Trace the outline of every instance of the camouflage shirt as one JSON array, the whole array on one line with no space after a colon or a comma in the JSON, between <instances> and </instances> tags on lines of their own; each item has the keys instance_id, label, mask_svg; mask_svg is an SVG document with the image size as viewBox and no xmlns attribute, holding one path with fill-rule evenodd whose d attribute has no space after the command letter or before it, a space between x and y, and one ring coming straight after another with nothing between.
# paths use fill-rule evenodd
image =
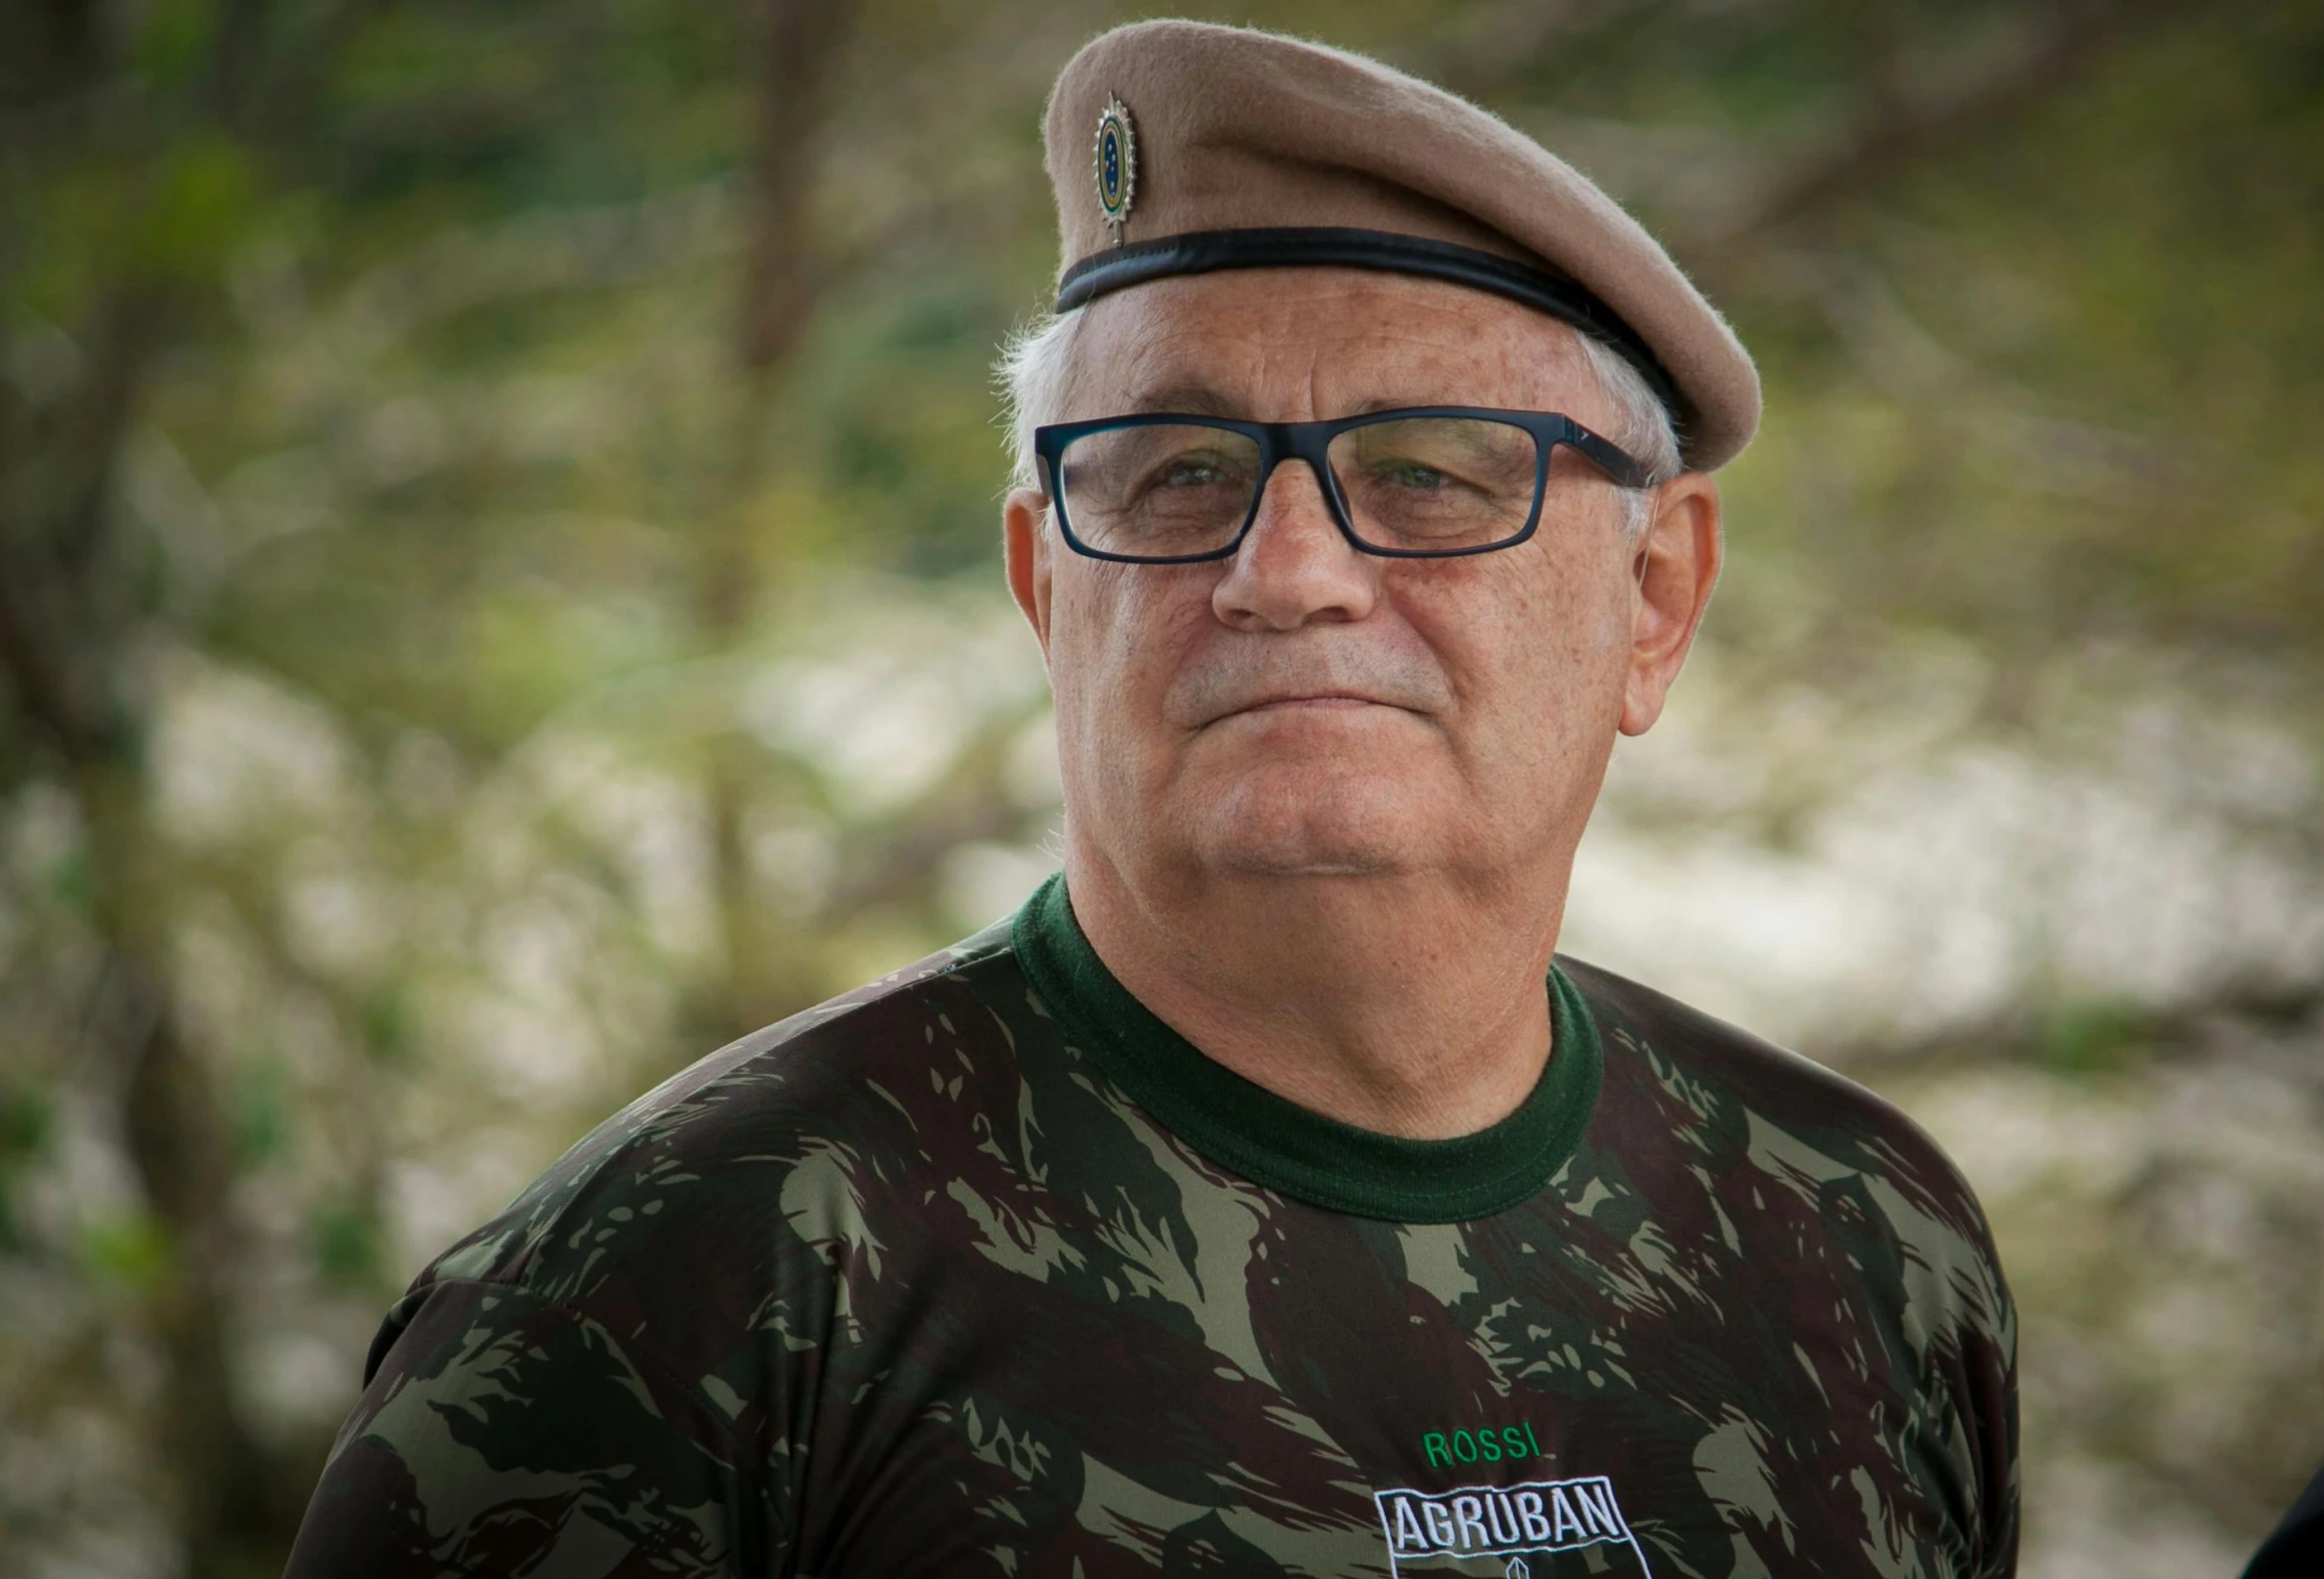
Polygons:
<instances>
[{"instance_id":1,"label":"camouflage shirt","mask_svg":"<svg viewBox=\"0 0 2324 1579\"><path fill-rule=\"evenodd\" d=\"M1017 917L907 971L752 1035L646 1095L575 1148L506 1212L433 1263L388 1316L289 1565L299 1579L421 1575L1310 1575L2000 1576L2013 1571L2017 1526L2015 1317L1987 1230L1967 1185L1912 1123L1848 1081L1624 980L1570 961L1552 973L1553 1053L1534 1095L1501 1125L1457 1141L1407 1142L1338 1125L1250 1085L1177 1038L1105 971L1054 878Z\"/></svg>"}]
</instances>

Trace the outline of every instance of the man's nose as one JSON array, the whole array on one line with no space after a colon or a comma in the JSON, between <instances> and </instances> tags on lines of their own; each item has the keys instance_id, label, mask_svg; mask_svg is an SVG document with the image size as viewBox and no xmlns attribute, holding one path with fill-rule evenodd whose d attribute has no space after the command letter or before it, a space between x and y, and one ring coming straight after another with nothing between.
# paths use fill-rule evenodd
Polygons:
<instances>
[{"instance_id":1,"label":"man's nose","mask_svg":"<svg viewBox=\"0 0 2324 1579\"><path fill-rule=\"evenodd\" d=\"M1213 593L1213 611L1221 621L1238 630L1294 630L1314 620L1349 622L1365 619L1376 603L1381 561L1354 548L1336 525L1314 470L1302 461L1286 461L1275 469L1260 500L1257 514Z\"/></svg>"}]
</instances>

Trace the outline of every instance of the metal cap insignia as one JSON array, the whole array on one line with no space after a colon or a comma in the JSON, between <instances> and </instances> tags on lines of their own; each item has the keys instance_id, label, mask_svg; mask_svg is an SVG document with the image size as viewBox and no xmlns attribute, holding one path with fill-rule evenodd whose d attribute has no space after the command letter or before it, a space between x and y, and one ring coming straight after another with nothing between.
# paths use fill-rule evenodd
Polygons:
<instances>
[{"instance_id":1,"label":"metal cap insignia","mask_svg":"<svg viewBox=\"0 0 2324 1579\"><path fill-rule=\"evenodd\" d=\"M1137 179L1137 148L1134 124L1128 107L1111 93L1099 119L1094 149L1096 194L1112 231L1114 244L1120 247L1124 243L1126 221L1135 202Z\"/></svg>"}]
</instances>

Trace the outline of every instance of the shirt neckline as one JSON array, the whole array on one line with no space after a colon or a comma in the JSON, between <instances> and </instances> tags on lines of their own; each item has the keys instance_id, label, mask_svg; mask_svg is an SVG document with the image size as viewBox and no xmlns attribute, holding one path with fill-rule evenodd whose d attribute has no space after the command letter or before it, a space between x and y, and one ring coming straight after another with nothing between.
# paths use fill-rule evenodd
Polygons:
<instances>
[{"instance_id":1,"label":"shirt neckline","mask_svg":"<svg viewBox=\"0 0 2324 1579\"><path fill-rule=\"evenodd\" d=\"M1368 1131L1310 1111L1267 1090L1202 1054L1127 990L1100 959L1075 918L1062 872L1038 888L1011 923L1014 952L1041 1001L1065 1031L1131 1099L1201 1156L1284 1196L1347 1215L1400 1223L1458 1223L1496 1215L1536 1195L1575 1152L1601 1089L1604 1062L1600 1038L1586 1002L1566 973L1553 965L1548 982L1552 1019L1552 1055L1533 1091L1513 1113L1485 1130L1447 1140L1414 1140Z\"/></svg>"}]
</instances>

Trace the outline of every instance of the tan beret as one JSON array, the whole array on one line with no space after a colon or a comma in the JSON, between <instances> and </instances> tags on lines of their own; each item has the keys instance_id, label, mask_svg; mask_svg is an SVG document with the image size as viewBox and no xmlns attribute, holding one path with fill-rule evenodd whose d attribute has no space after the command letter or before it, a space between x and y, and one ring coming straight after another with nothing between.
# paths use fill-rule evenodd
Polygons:
<instances>
[{"instance_id":1,"label":"tan beret","mask_svg":"<svg viewBox=\"0 0 2324 1579\"><path fill-rule=\"evenodd\" d=\"M1059 311L1153 278L1229 268L1295 265L1360 266L1448 279L1535 305L1606 341L1641 369L1675 415L1686 464L1708 471L1739 455L1755 431L1761 402L1756 372L1739 339L1651 237L1586 177L1491 114L1437 88L1359 56L1264 32L1179 21L1154 21L1113 29L1081 49L1060 75L1046 115L1046 163L1059 207L1062 248Z\"/></svg>"}]
</instances>

